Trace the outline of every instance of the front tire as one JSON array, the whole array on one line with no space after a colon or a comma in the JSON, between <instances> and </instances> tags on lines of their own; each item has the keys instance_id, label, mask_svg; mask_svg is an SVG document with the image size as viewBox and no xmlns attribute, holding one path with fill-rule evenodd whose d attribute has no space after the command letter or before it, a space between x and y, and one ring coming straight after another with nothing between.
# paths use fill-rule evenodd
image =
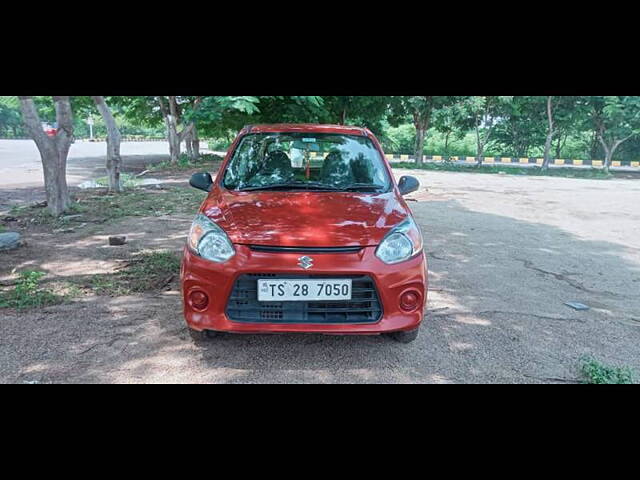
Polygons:
<instances>
[{"instance_id":1,"label":"front tire","mask_svg":"<svg viewBox=\"0 0 640 480\"><path fill-rule=\"evenodd\" d=\"M386 335L390 338L397 342L404 344L409 344L413 342L418 338L420 329L419 328L409 331L403 331L393 332Z\"/></svg>"},{"instance_id":2,"label":"front tire","mask_svg":"<svg viewBox=\"0 0 640 480\"><path fill-rule=\"evenodd\" d=\"M216 332L204 330L205 331L199 331L189 328L188 329L189 333L192 339L196 343L203 343L209 341L217 336Z\"/></svg>"}]
</instances>

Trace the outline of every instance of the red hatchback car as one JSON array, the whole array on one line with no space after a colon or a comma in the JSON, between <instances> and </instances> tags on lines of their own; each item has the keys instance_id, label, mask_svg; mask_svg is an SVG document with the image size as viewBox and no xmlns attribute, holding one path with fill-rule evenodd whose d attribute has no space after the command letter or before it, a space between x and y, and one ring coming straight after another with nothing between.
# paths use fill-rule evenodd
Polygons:
<instances>
[{"instance_id":1,"label":"red hatchback car","mask_svg":"<svg viewBox=\"0 0 640 480\"><path fill-rule=\"evenodd\" d=\"M419 188L419 182L413 177L402 177L397 185L378 141L368 129L325 125L269 125L245 127L234 141L215 180L207 173L194 174L190 184L209 193L192 225L184 252L181 275L185 319L193 337L198 340L215 336L219 332L254 333L387 334L398 341L407 343L416 339L423 318L428 288L427 265L421 233L403 197Z\"/></svg>"}]
</instances>

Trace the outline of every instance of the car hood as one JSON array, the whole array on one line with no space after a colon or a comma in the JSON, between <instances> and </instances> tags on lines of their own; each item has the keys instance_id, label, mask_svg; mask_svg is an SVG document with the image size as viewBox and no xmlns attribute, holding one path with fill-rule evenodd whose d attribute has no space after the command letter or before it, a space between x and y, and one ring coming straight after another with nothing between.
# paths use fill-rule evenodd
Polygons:
<instances>
[{"instance_id":1,"label":"car hood","mask_svg":"<svg viewBox=\"0 0 640 480\"><path fill-rule=\"evenodd\" d=\"M324 247L371 246L378 245L390 230L404 220L409 214L406 204L392 192L380 194L307 192L234 192L216 189L203 205L202 212L224 229L234 244L292 247Z\"/></svg>"}]
</instances>

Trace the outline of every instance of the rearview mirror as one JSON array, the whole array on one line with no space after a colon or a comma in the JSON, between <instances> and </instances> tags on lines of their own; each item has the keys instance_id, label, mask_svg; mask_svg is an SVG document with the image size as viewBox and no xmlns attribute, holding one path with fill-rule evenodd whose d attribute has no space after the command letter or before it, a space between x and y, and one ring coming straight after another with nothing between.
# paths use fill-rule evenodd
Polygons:
<instances>
[{"instance_id":1,"label":"rearview mirror","mask_svg":"<svg viewBox=\"0 0 640 480\"><path fill-rule=\"evenodd\" d=\"M419 181L415 177L409 176L404 176L400 178L398 185L401 195L405 196L418 190L420 186Z\"/></svg>"},{"instance_id":2,"label":"rearview mirror","mask_svg":"<svg viewBox=\"0 0 640 480\"><path fill-rule=\"evenodd\" d=\"M213 179L209 173L197 173L193 174L189 182L192 187L208 192L210 192L211 188L213 184Z\"/></svg>"}]
</instances>

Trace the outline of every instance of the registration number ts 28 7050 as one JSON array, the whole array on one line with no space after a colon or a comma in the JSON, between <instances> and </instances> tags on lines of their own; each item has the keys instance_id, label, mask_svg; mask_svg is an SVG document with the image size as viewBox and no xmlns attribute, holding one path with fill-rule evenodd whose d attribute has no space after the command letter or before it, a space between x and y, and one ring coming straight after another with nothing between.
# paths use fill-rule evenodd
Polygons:
<instances>
[{"instance_id":1,"label":"registration number ts 28 7050","mask_svg":"<svg viewBox=\"0 0 640 480\"><path fill-rule=\"evenodd\" d=\"M296 301L315 301L338 300L351 300L352 296L352 279L346 279L298 280L289 279L276 280L258 280L258 300L261 302Z\"/></svg>"}]
</instances>

